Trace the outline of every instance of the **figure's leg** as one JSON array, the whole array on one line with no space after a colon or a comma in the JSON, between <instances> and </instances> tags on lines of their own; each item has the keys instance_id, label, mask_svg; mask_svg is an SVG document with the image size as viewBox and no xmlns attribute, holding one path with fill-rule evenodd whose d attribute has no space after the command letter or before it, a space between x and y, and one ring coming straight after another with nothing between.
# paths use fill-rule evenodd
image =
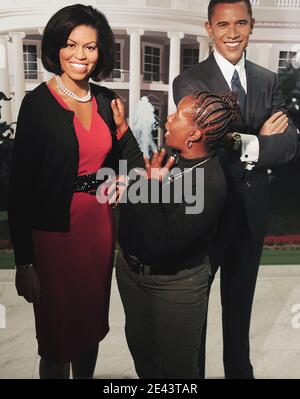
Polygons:
<instances>
[{"instance_id":1,"label":"figure's leg","mask_svg":"<svg viewBox=\"0 0 300 399\"><path fill-rule=\"evenodd\" d=\"M99 345L98 345L87 352L81 355L79 358L72 362L72 370L73 378L76 379L92 379L93 377L97 359L98 353Z\"/></svg>"},{"instance_id":2,"label":"figure's leg","mask_svg":"<svg viewBox=\"0 0 300 399\"><path fill-rule=\"evenodd\" d=\"M254 378L252 365L250 361L249 332L252 306L257 276L263 244L263 240L259 240L251 238L242 238L234 240L235 242L229 250L224 263L221 267L221 289L222 311L223 335L224 354L223 354L225 373L225 378Z\"/></svg>"},{"instance_id":3,"label":"figure's leg","mask_svg":"<svg viewBox=\"0 0 300 399\"><path fill-rule=\"evenodd\" d=\"M70 375L70 365L69 363L65 364L60 364L53 362L49 361L42 357L40 361L39 369L40 379L69 379Z\"/></svg>"},{"instance_id":4,"label":"figure's leg","mask_svg":"<svg viewBox=\"0 0 300 399\"><path fill-rule=\"evenodd\" d=\"M118 286L125 313L125 332L128 346L134 361L136 371L139 378L161 378L161 359L158 348L156 338L156 333L152 316L149 296L144 288L139 284L144 280L151 279L151 277L146 277L140 276L129 270L122 256L119 259L116 272Z\"/></svg>"},{"instance_id":5,"label":"figure's leg","mask_svg":"<svg viewBox=\"0 0 300 399\"><path fill-rule=\"evenodd\" d=\"M195 379L199 378L199 369L198 365L199 359L200 340L207 310L207 297L209 274L210 272L206 266L202 265L201 267L190 270L184 270L180 272L175 276L155 276L156 280L156 289L153 289L152 296L152 311L154 316L158 339L160 352L162 356L162 377L168 379L190 378Z\"/></svg>"},{"instance_id":6,"label":"figure's leg","mask_svg":"<svg viewBox=\"0 0 300 399\"><path fill-rule=\"evenodd\" d=\"M207 306L207 310L203 327L200 344L199 355L199 376L201 379L205 379L206 354L206 345L207 325L208 313L208 309L209 303ZM218 269L218 265L213 265L213 261L212 260L211 267L211 275L209 276L208 291L208 303L211 289L211 287L214 281L215 275Z\"/></svg>"}]
</instances>

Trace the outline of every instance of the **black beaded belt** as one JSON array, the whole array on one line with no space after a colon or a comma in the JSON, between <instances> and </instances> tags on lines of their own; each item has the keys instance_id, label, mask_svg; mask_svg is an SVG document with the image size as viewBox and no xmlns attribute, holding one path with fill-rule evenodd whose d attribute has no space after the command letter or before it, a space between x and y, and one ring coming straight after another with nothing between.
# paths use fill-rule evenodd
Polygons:
<instances>
[{"instance_id":1,"label":"black beaded belt","mask_svg":"<svg viewBox=\"0 0 300 399\"><path fill-rule=\"evenodd\" d=\"M105 181L103 180L97 180L96 175L96 173L90 173L86 175L77 176L74 181L73 186L73 192L83 192L88 193L91 195L96 195L97 188Z\"/></svg>"}]
</instances>

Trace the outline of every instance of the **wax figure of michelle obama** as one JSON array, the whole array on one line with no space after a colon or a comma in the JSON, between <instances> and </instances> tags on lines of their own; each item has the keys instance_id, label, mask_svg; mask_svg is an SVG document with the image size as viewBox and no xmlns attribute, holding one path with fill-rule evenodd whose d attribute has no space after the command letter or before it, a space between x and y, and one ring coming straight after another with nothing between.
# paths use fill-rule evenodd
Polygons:
<instances>
[{"instance_id":1,"label":"wax figure of michelle obama","mask_svg":"<svg viewBox=\"0 0 300 399\"><path fill-rule=\"evenodd\" d=\"M56 75L49 81L43 83L25 96L19 114L11 166L9 206L9 222L16 263L16 285L18 294L34 304L34 309L41 378L68 378L71 364L74 378L92 378L94 371L99 343L109 331L108 317L114 238L112 214L109 204L99 204L93 194L99 183L95 181L95 172L102 167L116 168L122 146L117 143L111 105L114 94L105 88L89 83L90 78L99 81L109 75L113 68L114 58L114 39L113 34L104 15L90 6L72 5L59 10L49 21L44 31L42 42L42 59L44 67Z\"/></svg>"},{"instance_id":2,"label":"wax figure of michelle obama","mask_svg":"<svg viewBox=\"0 0 300 399\"><path fill-rule=\"evenodd\" d=\"M252 16L251 4L249 0L210 0L208 7L208 20L205 25L208 35L214 42L214 51L206 60L192 67L177 77L173 84L174 99L177 104L184 96L197 90L209 90L217 93L231 90L237 93L242 116L232 124L228 138L228 148L218 151L228 184L228 194L210 257L214 275L219 266L221 267L221 291L223 334L223 358L226 378L253 378L254 374L250 358L249 331L253 298L264 238L268 230L270 218L268 168L288 162L295 156L297 147L296 143L297 139L296 128L287 120L286 111L277 75L266 69L245 59L245 50L255 22ZM205 359L205 339L202 339L202 348L200 356L201 377L204 377Z\"/></svg>"},{"instance_id":3,"label":"wax figure of michelle obama","mask_svg":"<svg viewBox=\"0 0 300 399\"><path fill-rule=\"evenodd\" d=\"M145 163L139 149L129 155L136 159L135 166L142 168L146 166L146 171L143 175L144 188L149 194L153 183L162 180L159 186L162 190L170 186L170 198L169 202L159 201L131 202L130 197L126 203L120 202L119 240L122 250L116 272L118 285L126 316L125 331L128 345L134 361L137 374L141 378L199 378L198 357L201 334L207 308L207 296L210 268L207 258L211 241L218 218L223 207L226 194L225 179L218 158L214 156L214 149L226 133L229 123L235 119L239 111L235 99L229 95L219 96L206 92L198 92L182 99L178 105L176 113L169 116L166 125L166 144L179 154L175 168L172 158L163 163L165 151L153 155L152 160ZM204 189L204 207L192 214L187 211L195 203L187 200L186 194ZM126 131L124 111L119 100L115 100L112 105L116 124L122 131ZM205 173L203 182L197 173L200 169ZM121 140L130 140L130 129ZM172 173L167 178L163 179L170 168ZM133 187L129 182L128 192Z\"/></svg>"}]
</instances>

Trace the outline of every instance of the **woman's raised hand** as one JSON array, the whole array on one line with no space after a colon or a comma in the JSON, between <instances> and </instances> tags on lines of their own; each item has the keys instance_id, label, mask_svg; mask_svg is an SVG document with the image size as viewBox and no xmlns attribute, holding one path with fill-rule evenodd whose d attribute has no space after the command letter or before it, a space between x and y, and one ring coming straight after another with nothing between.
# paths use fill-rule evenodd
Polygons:
<instances>
[{"instance_id":1,"label":"woman's raised hand","mask_svg":"<svg viewBox=\"0 0 300 399\"><path fill-rule=\"evenodd\" d=\"M120 140L123 135L125 134L128 129L128 126L125 115L125 110L124 105L121 100L118 97L113 100L112 99L111 105L113 116L116 126L116 135L118 140Z\"/></svg>"},{"instance_id":2,"label":"woman's raised hand","mask_svg":"<svg viewBox=\"0 0 300 399\"><path fill-rule=\"evenodd\" d=\"M144 156L146 173L143 174L138 172L140 174L149 179L155 179L161 181L167 176L171 168L173 167L175 160L172 156L168 158L168 159L164 165L163 167L162 165L166 154L166 150L163 148L158 152L154 152L152 157L151 160Z\"/></svg>"}]
</instances>

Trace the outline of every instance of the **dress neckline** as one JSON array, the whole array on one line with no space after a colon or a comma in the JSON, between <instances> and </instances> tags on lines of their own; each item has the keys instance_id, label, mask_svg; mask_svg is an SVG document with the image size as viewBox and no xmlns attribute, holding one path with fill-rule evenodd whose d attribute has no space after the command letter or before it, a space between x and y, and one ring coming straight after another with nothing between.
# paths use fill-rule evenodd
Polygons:
<instances>
[{"instance_id":1,"label":"dress neckline","mask_svg":"<svg viewBox=\"0 0 300 399\"><path fill-rule=\"evenodd\" d=\"M46 85L49 91L53 96L58 103L65 109L68 111L73 113L75 118L82 128L83 129L87 132L89 132L92 130L94 117L95 109L95 108L97 105L96 101L94 96L92 96L92 117L91 122L89 128L86 128L79 119L76 115L74 111L69 108L69 107L58 92L57 92L52 88L45 82Z\"/></svg>"}]
</instances>

